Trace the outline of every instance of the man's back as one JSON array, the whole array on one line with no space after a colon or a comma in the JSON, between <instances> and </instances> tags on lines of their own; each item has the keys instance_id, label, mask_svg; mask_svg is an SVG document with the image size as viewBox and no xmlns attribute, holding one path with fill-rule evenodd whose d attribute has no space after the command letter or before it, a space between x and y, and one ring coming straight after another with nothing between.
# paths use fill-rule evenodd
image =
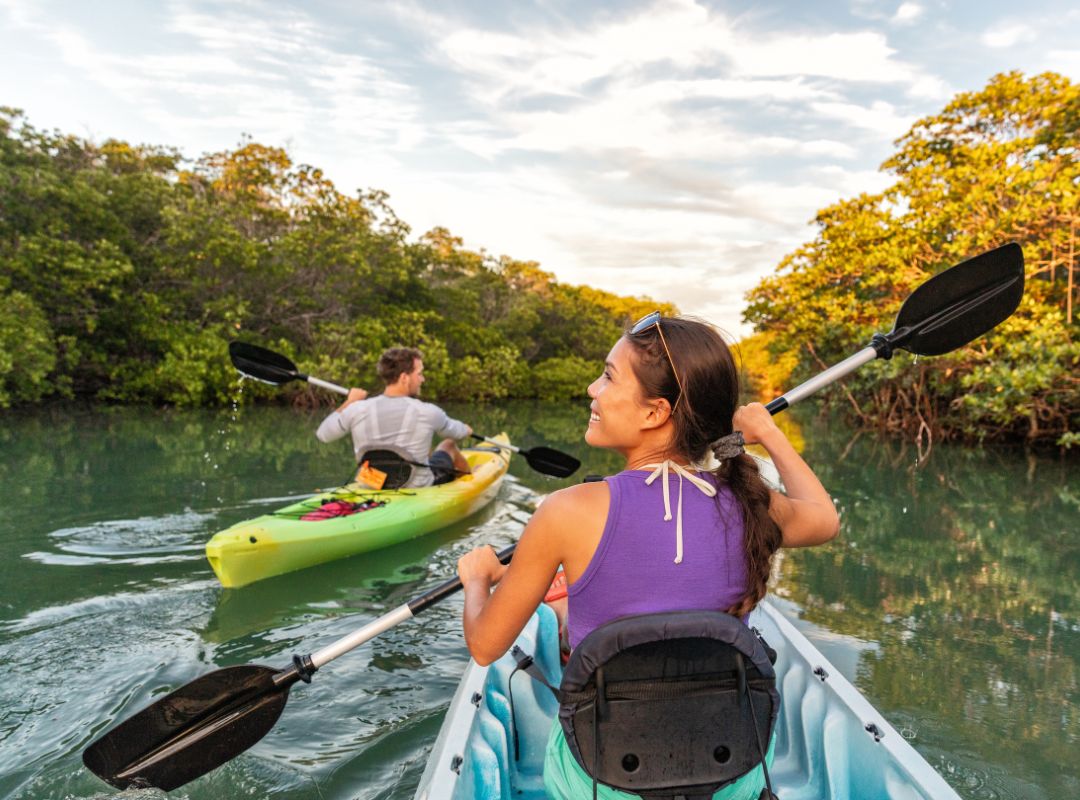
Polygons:
<instances>
[{"instance_id":1,"label":"man's back","mask_svg":"<svg viewBox=\"0 0 1080 800\"><path fill-rule=\"evenodd\" d=\"M342 410L333 412L321 424L316 434L320 441L331 442L351 432L355 456L378 446L389 446L405 452L411 460L427 464L433 435L459 439L469 435L468 425L451 418L439 406L406 396L389 396L384 394L351 403ZM430 485L434 479L431 470L419 467L408 486L416 487Z\"/></svg>"}]
</instances>

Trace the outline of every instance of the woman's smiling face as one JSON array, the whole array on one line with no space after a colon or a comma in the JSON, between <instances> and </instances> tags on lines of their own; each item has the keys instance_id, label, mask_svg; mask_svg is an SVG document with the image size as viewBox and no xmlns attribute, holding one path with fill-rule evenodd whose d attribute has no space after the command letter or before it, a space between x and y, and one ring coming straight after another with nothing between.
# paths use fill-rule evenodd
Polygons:
<instances>
[{"instance_id":1,"label":"woman's smiling face","mask_svg":"<svg viewBox=\"0 0 1080 800\"><path fill-rule=\"evenodd\" d=\"M650 409L642 395L642 390L631 363L633 348L624 338L620 338L608 354L603 374L588 387L588 394L592 401L590 407L591 413L585 437L586 442L591 446L611 449L622 452L640 443L642 424Z\"/></svg>"}]
</instances>

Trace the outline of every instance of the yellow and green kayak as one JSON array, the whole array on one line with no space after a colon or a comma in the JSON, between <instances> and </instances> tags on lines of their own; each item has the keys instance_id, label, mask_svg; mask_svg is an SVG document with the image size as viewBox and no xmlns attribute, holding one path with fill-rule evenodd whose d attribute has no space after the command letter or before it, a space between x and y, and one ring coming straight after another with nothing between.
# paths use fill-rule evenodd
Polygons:
<instances>
[{"instance_id":1,"label":"yellow and green kayak","mask_svg":"<svg viewBox=\"0 0 1080 800\"><path fill-rule=\"evenodd\" d=\"M510 451L487 445L463 450L473 472L441 485L414 489L372 490L360 484L351 484L311 497L267 515L244 521L214 535L206 546L207 558L223 586L231 588L244 586L258 580L385 547L439 530L478 511L495 497L509 465ZM320 518L322 509L332 506L336 510L347 509L346 514ZM501 434L491 441L509 445L508 436Z\"/></svg>"}]
</instances>

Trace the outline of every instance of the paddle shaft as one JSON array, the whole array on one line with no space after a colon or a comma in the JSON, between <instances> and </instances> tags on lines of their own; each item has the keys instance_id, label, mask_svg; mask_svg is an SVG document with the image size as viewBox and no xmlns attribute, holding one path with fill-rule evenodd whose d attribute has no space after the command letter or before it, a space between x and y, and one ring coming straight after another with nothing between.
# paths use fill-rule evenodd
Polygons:
<instances>
[{"instance_id":1,"label":"paddle shaft","mask_svg":"<svg viewBox=\"0 0 1080 800\"><path fill-rule=\"evenodd\" d=\"M501 442L495 439L474 433L472 437L477 440L486 442L502 449L510 450L515 453L523 453L522 449L509 443Z\"/></svg>"},{"instance_id":2,"label":"paddle shaft","mask_svg":"<svg viewBox=\"0 0 1080 800\"><path fill-rule=\"evenodd\" d=\"M349 389L333 383L308 375L299 374L298 378L305 380L310 384L316 386L335 392L344 396L349 395Z\"/></svg>"},{"instance_id":3,"label":"paddle shaft","mask_svg":"<svg viewBox=\"0 0 1080 800\"><path fill-rule=\"evenodd\" d=\"M384 632L404 622L462 589L461 579L455 577L385 614L354 632L317 651L310 656L310 661L316 669L335 659ZM510 560L517 545L512 545L497 553L498 560L506 565Z\"/></svg>"},{"instance_id":4,"label":"paddle shaft","mask_svg":"<svg viewBox=\"0 0 1080 800\"><path fill-rule=\"evenodd\" d=\"M873 346L867 346L853 355L818 374L781 396L771 401L765 406L769 413L774 415L787 408L794 403L807 397L853 372L865 364L879 357L879 351Z\"/></svg>"}]
</instances>

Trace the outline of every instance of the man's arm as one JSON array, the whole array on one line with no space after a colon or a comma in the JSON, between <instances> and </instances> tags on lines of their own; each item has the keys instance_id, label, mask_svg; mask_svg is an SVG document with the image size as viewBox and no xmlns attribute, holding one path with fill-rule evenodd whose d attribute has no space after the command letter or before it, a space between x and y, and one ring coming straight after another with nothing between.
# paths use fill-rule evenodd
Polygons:
<instances>
[{"instance_id":1,"label":"man's arm","mask_svg":"<svg viewBox=\"0 0 1080 800\"><path fill-rule=\"evenodd\" d=\"M339 413L355 402L366 399L368 396L368 392L361 388L352 387L349 391L349 393L346 399L336 410Z\"/></svg>"},{"instance_id":2,"label":"man's arm","mask_svg":"<svg viewBox=\"0 0 1080 800\"><path fill-rule=\"evenodd\" d=\"M449 417L441 408L436 407L441 421L437 421L436 430L437 436L459 440L466 438L472 435L473 429L465 423Z\"/></svg>"},{"instance_id":3,"label":"man's arm","mask_svg":"<svg viewBox=\"0 0 1080 800\"><path fill-rule=\"evenodd\" d=\"M350 415L344 413L352 404L367 398L367 393L364 389L352 388L345 402L323 420L316 432L316 436L321 442L328 443L334 441L349 433L351 429Z\"/></svg>"}]
</instances>

